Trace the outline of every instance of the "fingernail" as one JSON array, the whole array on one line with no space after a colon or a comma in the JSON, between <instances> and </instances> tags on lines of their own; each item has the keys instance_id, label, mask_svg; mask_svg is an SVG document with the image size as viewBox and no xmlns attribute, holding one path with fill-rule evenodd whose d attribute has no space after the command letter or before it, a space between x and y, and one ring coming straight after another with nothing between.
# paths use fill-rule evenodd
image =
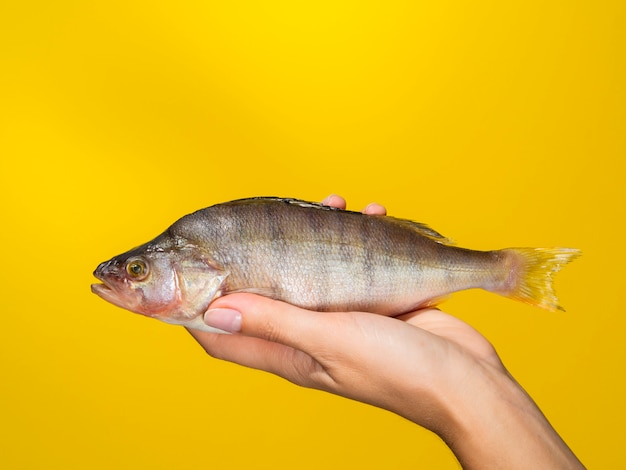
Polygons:
<instances>
[{"instance_id":1,"label":"fingernail","mask_svg":"<svg viewBox=\"0 0 626 470\"><path fill-rule=\"evenodd\" d=\"M332 194L328 196L320 203L323 205L328 205L335 196L335 194Z\"/></svg>"},{"instance_id":2,"label":"fingernail","mask_svg":"<svg viewBox=\"0 0 626 470\"><path fill-rule=\"evenodd\" d=\"M363 213L371 215L386 215L386 209L380 204L374 202L369 204L368 204L363 211Z\"/></svg>"},{"instance_id":3,"label":"fingernail","mask_svg":"<svg viewBox=\"0 0 626 470\"><path fill-rule=\"evenodd\" d=\"M241 331L242 317L241 313L235 310L222 308L218 308L216 309L212 309L207 311L204 316L204 322L209 326L233 333Z\"/></svg>"}]
</instances>

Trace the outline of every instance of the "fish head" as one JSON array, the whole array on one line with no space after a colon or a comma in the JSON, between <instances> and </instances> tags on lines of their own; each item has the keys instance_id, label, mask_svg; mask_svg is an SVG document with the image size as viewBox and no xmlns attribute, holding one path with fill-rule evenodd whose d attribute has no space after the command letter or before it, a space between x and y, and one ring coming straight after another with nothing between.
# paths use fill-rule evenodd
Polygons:
<instances>
[{"instance_id":1,"label":"fish head","mask_svg":"<svg viewBox=\"0 0 626 470\"><path fill-rule=\"evenodd\" d=\"M165 249L148 244L120 255L100 264L94 272L94 276L102 283L92 285L92 291L105 300L121 308L170 323L185 325L204 313L213 299L220 295L220 287L227 274L215 266L203 250L191 245L176 246Z\"/></svg>"}]
</instances>

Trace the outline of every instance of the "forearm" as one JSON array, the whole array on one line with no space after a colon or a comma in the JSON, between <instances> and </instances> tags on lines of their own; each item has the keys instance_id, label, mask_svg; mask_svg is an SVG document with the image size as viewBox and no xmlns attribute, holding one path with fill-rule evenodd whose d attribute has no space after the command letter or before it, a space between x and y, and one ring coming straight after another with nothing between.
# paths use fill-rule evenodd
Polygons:
<instances>
[{"instance_id":1,"label":"forearm","mask_svg":"<svg viewBox=\"0 0 626 470\"><path fill-rule=\"evenodd\" d=\"M212 356L275 373L299 385L320 389L390 410L438 434L450 447L465 468L548 469L577 468L583 467L523 389L509 376L493 348L485 338L462 321L437 310L421 310L395 318L359 312L319 314L281 302L249 294L234 294L217 299L204 320L211 326L239 334L217 335L198 332L193 334Z\"/></svg>"},{"instance_id":2,"label":"forearm","mask_svg":"<svg viewBox=\"0 0 626 470\"><path fill-rule=\"evenodd\" d=\"M464 469L502 468L507 469L551 469L584 468L580 462L556 432L533 401L517 383L505 372L489 367L483 367L467 378L462 385L456 384L456 389L441 393L438 404L442 413L426 425L440 436L452 450ZM424 416L406 412L404 416L424 426Z\"/></svg>"}]
</instances>

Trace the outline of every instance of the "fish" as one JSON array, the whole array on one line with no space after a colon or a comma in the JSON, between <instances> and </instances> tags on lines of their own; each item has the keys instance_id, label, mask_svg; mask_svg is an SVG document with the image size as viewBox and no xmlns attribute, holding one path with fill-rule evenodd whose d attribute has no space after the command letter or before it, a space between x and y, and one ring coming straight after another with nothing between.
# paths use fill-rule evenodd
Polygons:
<instances>
[{"instance_id":1,"label":"fish","mask_svg":"<svg viewBox=\"0 0 626 470\"><path fill-rule=\"evenodd\" d=\"M292 198L254 197L216 204L182 217L154 239L100 264L93 274L101 282L92 284L92 292L116 306L169 323L209 332L222 332L203 323L203 315L216 298L235 293L254 293L320 312L360 311L392 316L435 305L450 294L462 290L478 288L524 302L550 311L561 310L553 288L553 276L566 264L580 255L580 250L572 248L510 248L487 251L478 251L460 247L425 224L385 215L370 215Z\"/></svg>"}]
</instances>

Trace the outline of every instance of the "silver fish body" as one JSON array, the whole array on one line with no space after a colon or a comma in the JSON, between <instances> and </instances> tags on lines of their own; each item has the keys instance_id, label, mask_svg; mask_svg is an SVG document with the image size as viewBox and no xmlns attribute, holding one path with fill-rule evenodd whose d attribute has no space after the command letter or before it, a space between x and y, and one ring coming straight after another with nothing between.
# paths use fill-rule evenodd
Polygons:
<instances>
[{"instance_id":1,"label":"silver fish body","mask_svg":"<svg viewBox=\"0 0 626 470\"><path fill-rule=\"evenodd\" d=\"M293 199L267 198L251 198L211 206L181 218L154 240L101 264L93 274L103 283L93 285L92 290L106 300L124 308L168 322L209 330L200 319L212 301L219 296L237 292L253 292L317 311L364 311L388 315L401 314L429 304L453 292L465 289L480 288L531 303L550 310L559 308L552 287L551 275L578 254L578 250L564 248L475 251L454 246L445 238L425 225L394 217L366 215Z\"/></svg>"}]
</instances>

